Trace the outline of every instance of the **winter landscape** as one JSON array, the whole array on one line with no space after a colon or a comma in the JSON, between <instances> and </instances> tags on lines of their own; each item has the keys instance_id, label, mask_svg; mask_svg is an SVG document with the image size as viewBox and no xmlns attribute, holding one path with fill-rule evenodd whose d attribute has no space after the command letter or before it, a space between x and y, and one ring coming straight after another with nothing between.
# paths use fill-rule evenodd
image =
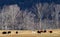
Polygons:
<instances>
[{"instance_id":1,"label":"winter landscape","mask_svg":"<svg viewBox=\"0 0 60 37\"><path fill-rule=\"evenodd\" d=\"M0 37L60 37L60 0L58 0L56 1L56 0L0 0ZM45 31L41 31L42 33L40 33L38 30L45 30ZM49 32L49 30L51 31ZM48 30L46 31L46 30ZM45 33L45 32L47 32ZM3 32L4 32L4 33ZM6 33L7 32L7 33ZM8 34L9 33L9 34Z\"/></svg>"}]
</instances>

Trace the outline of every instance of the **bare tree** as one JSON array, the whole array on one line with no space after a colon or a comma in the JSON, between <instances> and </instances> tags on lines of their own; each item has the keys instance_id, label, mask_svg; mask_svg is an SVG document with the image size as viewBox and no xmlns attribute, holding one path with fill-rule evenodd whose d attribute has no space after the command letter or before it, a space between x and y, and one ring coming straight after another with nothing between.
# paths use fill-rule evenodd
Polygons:
<instances>
[{"instance_id":1,"label":"bare tree","mask_svg":"<svg viewBox=\"0 0 60 37\"><path fill-rule=\"evenodd\" d=\"M9 29L8 25L9 26L10 25L11 26L14 25L14 20L16 15L19 10L19 7L16 5L11 5L7 6L4 6L1 12L3 13L1 13L2 15L2 24L4 28L2 29ZM11 28L12 27L10 27L10 28Z\"/></svg>"},{"instance_id":2,"label":"bare tree","mask_svg":"<svg viewBox=\"0 0 60 37\"><path fill-rule=\"evenodd\" d=\"M28 12L27 8L25 11L22 11L22 10L18 13L16 17L17 23L19 27L19 29L23 29L26 30L24 29L33 30L34 28L34 19L35 15L33 14L31 13L33 12Z\"/></svg>"},{"instance_id":3,"label":"bare tree","mask_svg":"<svg viewBox=\"0 0 60 37\"><path fill-rule=\"evenodd\" d=\"M37 25L37 27L39 30L42 29L52 29L56 28L56 25L54 17L55 19L55 13L54 9L56 5L54 3L48 4L50 3L45 3L41 4L43 3L39 3L35 5L37 6L36 7L32 7L37 11L36 14L37 12L37 16L39 20L39 21Z\"/></svg>"},{"instance_id":4,"label":"bare tree","mask_svg":"<svg viewBox=\"0 0 60 37\"><path fill-rule=\"evenodd\" d=\"M25 10L23 15L24 19L24 23L27 29L32 30L34 30L34 24L35 26L34 22L34 18L35 16L36 15L32 14L32 12L28 12Z\"/></svg>"}]
</instances>

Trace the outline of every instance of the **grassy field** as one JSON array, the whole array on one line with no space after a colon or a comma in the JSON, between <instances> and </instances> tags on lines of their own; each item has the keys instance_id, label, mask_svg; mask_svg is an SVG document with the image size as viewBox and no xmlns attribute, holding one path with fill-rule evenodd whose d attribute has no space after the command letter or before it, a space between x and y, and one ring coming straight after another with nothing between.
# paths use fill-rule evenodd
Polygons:
<instances>
[{"instance_id":1,"label":"grassy field","mask_svg":"<svg viewBox=\"0 0 60 37\"><path fill-rule=\"evenodd\" d=\"M57 29L53 30L46 30L46 32L45 33L41 32L43 33L37 33L37 29L36 31L26 30L0 30L0 37L60 37L60 29ZM3 34L3 32L6 32L6 34ZM52 33L48 32L51 31L52 31ZM10 32L12 33L7 33Z\"/></svg>"}]
</instances>

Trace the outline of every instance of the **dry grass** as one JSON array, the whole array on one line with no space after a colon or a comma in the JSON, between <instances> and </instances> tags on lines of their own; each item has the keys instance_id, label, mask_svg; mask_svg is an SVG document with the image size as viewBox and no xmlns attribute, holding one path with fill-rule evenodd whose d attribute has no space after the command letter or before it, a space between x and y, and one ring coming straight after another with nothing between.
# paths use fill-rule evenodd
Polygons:
<instances>
[{"instance_id":1,"label":"dry grass","mask_svg":"<svg viewBox=\"0 0 60 37\"><path fill-rule=\"evenodd\" d=\"M47 30L47 32L45 33L37 33L37 29L36 31L26 30L0 30L0 37L60 37L60 30L59 29L53 30L52 31L54 32L50 33L48 32L52 30ZM3 34L1 33L5 31L7 32L10 31L12 32L10 34L6 33L8 34ZM18 34L16 34L16 31L18 31Z\"/></svg>"}]
</instances>

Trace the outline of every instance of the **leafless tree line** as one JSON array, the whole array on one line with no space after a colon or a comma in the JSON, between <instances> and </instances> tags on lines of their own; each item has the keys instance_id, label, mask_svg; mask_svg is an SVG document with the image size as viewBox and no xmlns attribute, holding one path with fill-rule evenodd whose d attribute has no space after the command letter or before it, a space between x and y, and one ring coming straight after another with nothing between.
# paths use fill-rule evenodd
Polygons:
<instances>
[{"instance_id":1,"label":"leafless tree line","mask_svg":"<svg viewBox=\"0 0 60 37\"><path fill-rule=\"evenodd\" d=\"M60 12L60 5L52 3L50 4L46 3L42 4L43 3L39 3L35 5L35 8L34 6L32 7L33 9L31 10L35 11L36 15L31 11L28 11L26 8L24 11L19 9L21 8L19 7L15 4L16 5L12 5L6 6L5 4L2 10L0 10L0 29L4 30L2 29L7 30L34 30L47 29L59 29L60 27L59 23L60 25L59 17L60 19L60 14L59 16ZM36 17L38 18L35 18Z\"/></svg>"}]
</instances>

